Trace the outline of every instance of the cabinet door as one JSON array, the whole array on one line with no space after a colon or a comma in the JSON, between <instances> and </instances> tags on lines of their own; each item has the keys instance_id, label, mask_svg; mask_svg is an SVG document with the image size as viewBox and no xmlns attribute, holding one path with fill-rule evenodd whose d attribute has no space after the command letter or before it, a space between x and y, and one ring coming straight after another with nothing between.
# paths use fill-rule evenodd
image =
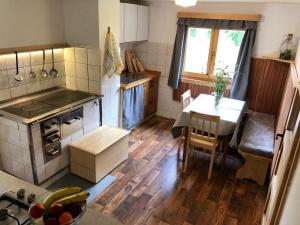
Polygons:
<instances>
[{"instance_id":1,"label":"cabinet door","mask_svg":"<svg viewBox=\"0 0 300 225\"><path fill-rule=\"evenodd\" d=\"M122 43L124 42L124 31L125 15L125 5L124 3L120 3L120 38L119 42Z\"/></svg>"},{"instance_id":2,"label":"cabinet door","mask_svg":"<svg viewBox=\"0 0 300 225\"><path fill-rule=\"evenodd\" d=\"M137 32L137 41L141 41L148 40L148 36L149 18L149 8L146 6L138 5L138 16L137 25L138 23Z\"/></svg>"},{"instance_id":3,"label":"cabinet door","mask_svg":"<svg viewBox=\"0 0 300 225\"><path fill-rule=\"evenodd\" d=\"M124 36L124 42L131 42L136 41L137 35L137 5L125 3L124 5L125 7L125 12L124 19L125 17Z\"/></svg>"},{"instance_id":4,"label":"cabinet door","mask_svg":"<svg viewBox=\"0 0 300 225\"><path fill-rule=\"evenodd\" d=\"M157 105L158 87L158 82L155 78L155 80L152 80L144 84L144 117L146 118L151 115L155 113L157 110Z\"/></svg>"}]
</instances>

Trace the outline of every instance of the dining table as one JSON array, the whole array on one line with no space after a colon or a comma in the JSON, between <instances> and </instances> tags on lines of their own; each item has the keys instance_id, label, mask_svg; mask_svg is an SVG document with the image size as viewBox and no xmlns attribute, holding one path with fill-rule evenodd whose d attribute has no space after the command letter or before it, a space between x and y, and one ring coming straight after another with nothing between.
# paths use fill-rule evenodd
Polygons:
<instances>
[{"instance_id":1,"label":"dining table","mask_svg":"<svg viewBox=\"0 0 300 225\"><path fill-rule=\"evenodd\" d=\"M190 112L195 112L209 115L220 116L219 135L225 137L227 143L223 145L223 151L225 156L227 152L228 145L233 148L237 148L237 144L238 129L240 122L242 119L242 115L245 110L246 106L245 101L244 101L222 97L218 105L215 104L215 98L213 95L201 94L196 98L185 108L181 112L174 124L172 128L172 134L174 138L180 137L182 133L182 129L184 129L184 135L187 136L188 126L189 126ZM187 149L187 138L185 138L184 147L184 156ZM228 137L232 137L229 141Z\"/></svg>"}]
</instances>

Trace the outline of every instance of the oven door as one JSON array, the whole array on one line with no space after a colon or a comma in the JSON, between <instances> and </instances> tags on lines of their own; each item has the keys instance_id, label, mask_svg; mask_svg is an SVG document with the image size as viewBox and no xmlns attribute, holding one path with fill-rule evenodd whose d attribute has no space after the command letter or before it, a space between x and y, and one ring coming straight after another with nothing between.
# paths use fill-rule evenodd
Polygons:
<instances>
[{"instance_id":1,"label":"oven door","mask_svg":"<svg viewBox=\"0 0 300 225\"><path fill-rule=\"evenodd\" d=\"M61 138L63 139L69 136L78 132L83 131L82 108L79 109L68 113L61 117Z\"/></svg>"}]
</instances>

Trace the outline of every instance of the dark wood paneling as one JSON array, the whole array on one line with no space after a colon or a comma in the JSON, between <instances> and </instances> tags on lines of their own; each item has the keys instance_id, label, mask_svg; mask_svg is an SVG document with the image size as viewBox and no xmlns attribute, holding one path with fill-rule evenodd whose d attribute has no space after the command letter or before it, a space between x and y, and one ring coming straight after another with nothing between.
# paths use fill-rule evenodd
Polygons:
<instances>
[{"instance_id":1,"label":"dark wood paneling","mask_svg":"<svg viewBox=\"0 0 300 225\"><path fill-rule=\"evenodd\" d=\"M212 94L210 93L214 92L214 88L210 86L201 85L197 84L185 83L181 83L181 86L178 90L174 90L173 93L173 100L178 101L180 101L181 95L186 91L190 89L191 91L192 97L195 98L200 94ZM226 91L225 96L227 97L229 93L229 91Z\"/></svg>"},{"instance_id":2,"label":"dark wood paneling","mask_svg":"<svg viewBox=\"0 0 300 225\"><path fill-rule=\"evenodd\" d=\"M253 58L251 64L251 68L249 80L249 84L247 92L247 98L246 98L249 108L254 111L259 112L273 114L277 115L278 113L281 100L286 80L289 70L289 64L284 62L269 59Z\"/></svg>"}]
</instances>

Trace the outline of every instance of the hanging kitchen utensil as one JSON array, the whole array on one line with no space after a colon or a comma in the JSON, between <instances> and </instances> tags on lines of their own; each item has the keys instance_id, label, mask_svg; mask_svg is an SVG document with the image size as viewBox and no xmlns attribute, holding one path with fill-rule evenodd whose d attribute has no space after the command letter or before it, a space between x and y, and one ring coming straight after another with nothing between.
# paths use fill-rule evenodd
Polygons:
<instances>
[{"instance_id":1,"label":"hanging kitchen utensil","mask_svg":"<svg viewBox=\"0 0 300 225\"><path fill-rule=\"evenodd\" d=\"M24 77L20 74L19 73L19 69L18 65L19 67L18 58L18 54L19 53L15 52L16 58L16 71L15 80L19 82L23 81L24 79Z\"/></svg>"},{"instance_id":2,"label":"hanging kitchen utensil","mask_svg":"<svg viewBox=\"0 0 300 225\"><path fill-rule=\"evenodd\" d=\"M36 74L32 69L32 62L31 51L30 54L30 70L29 77L35 79L36 78Z\"/></svg>"},{"instance_id":3,"label":"hanging kitchen utensil","mask_svg":"<svg viewBox=\"0 0 300 225\"><path fill-rule=\"evenodd\" d=\"M52 68L49 73L49 74L52 78L56 78L58 74L58 72L54 67L54 52L52 48Z\"/></svg>"},{"instance_id":4,"label":"hanging kitchen utensil","mask_svg":"<svg viewBox=\"0 0 300 225\"><path fill-rule=\"evenodd\" d=\"M43 66L41 71L40 74L41 77L46 78L48 77L48 72L44 69L45 63L45 50L43 50Z\"/></svg>"}]
</instances>

